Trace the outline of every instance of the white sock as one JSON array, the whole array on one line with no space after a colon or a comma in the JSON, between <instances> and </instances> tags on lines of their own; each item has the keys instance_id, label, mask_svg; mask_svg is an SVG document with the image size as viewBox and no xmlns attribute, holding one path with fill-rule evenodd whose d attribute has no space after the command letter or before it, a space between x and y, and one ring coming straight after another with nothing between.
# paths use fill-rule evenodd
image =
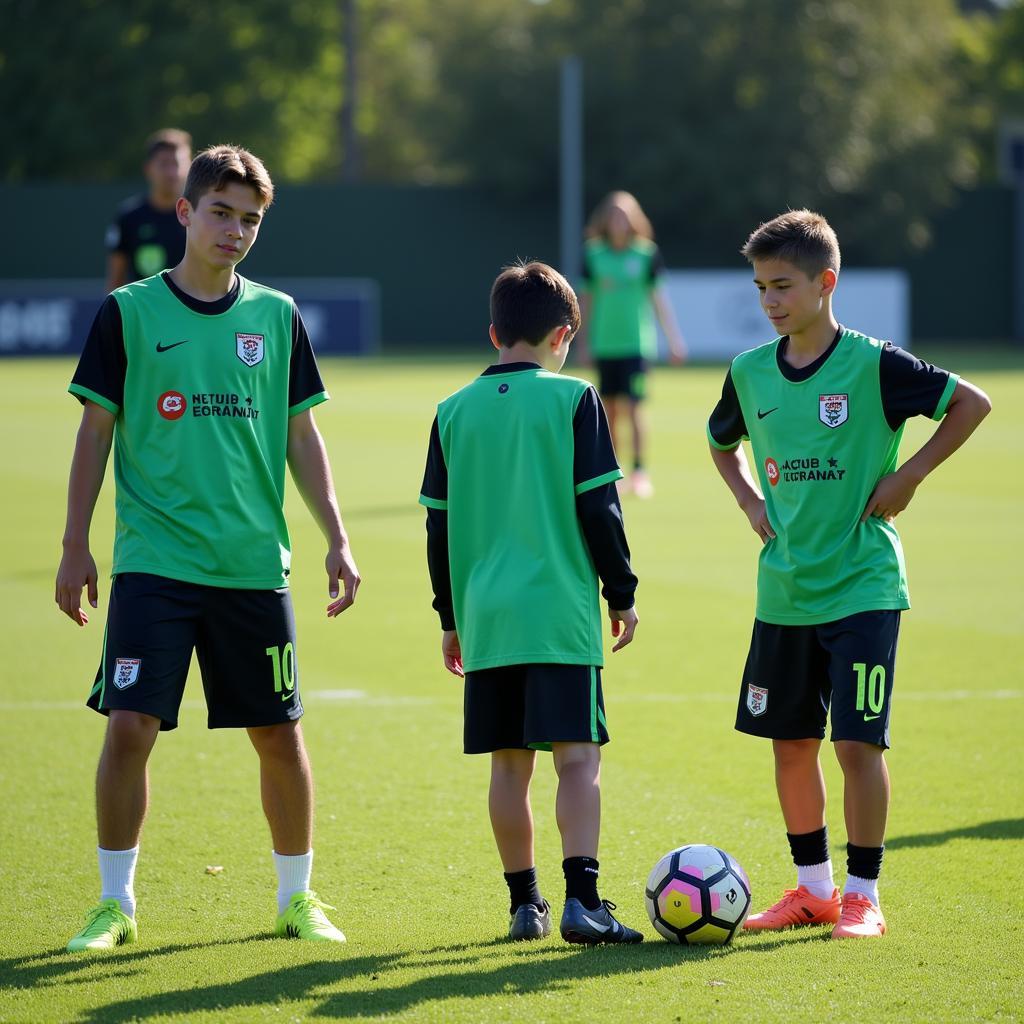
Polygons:
<instances>
[{"instance_id":1,"label":"white sock","mask_svg":"<svg viewBox=\"0 0 1024 1024\"><path fill-rule=\"evenodd\" d=\"M273 857L278 879L278 913L282 914L287 908L293 893L308 891L310 887L313 851L300 855L283 855L273 852Z\"/></svg>"},{"instance_id":2,"label":"white sock","mask_svg":"<svg viewBox=\"0 0 1024 1024\"><path fill-rule=\"evenodd\" d=\"M853 875L849 875L844 886L844 895L851 893L858 893L868 898L876 907L880 907L878 891L878 879L865 879Z\"/></svg>"},{"instance_id":3,"label":"white sock","mask_svg":"<svg viewBox=\"0 0 1024 1024\"><path fill-rule=\"evenodd\" d=\"M140 846L125 850L108 850L97 847L101 886L101 901L112 897L119 901L123 913L131 918L135 917L134 877Z\"/></svg>"},{"instance_id":4,"label":"white sock","mask_svg":"<svg viewBox=\"0 0 1024 1024\"><path fill-rule=\"evenodd\" d=\"M817 865L797 865L798 878L797 885L806 889L813 895L822 899L829 899L832 895L835 887L834 883L832 863L830 859Z\"/></svg>"}]
</instances>

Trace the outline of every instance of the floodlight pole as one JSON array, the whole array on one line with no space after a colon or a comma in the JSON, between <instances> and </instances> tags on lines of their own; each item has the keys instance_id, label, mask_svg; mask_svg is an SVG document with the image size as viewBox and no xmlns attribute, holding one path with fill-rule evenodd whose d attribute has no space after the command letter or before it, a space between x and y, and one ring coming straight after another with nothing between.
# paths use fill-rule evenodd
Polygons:
<instances>
[{"instance_id":1,"label":"floodlight pole","mask_svg":"<svg viewBox=\"0 0 1024 1024\"><path fill-rule=\"evenodd\" d=\"M581 271L581 253L583 226L583 86L582 61L577 55L562 58L560 72L560 270L573 284L579 280Z\"/></svg>"}]
</instances>

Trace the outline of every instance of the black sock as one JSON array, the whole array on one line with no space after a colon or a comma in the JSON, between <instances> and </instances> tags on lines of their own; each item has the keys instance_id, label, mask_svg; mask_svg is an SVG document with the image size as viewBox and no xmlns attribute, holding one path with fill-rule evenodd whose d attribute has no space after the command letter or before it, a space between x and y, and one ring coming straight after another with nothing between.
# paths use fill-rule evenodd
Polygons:
<instances>
[{"instance_id":1,"label":"black sock","mask_svg":"<svg viewBox=\"0 0 1024 1024\"><path fill-rule=\"evenodd\" d=\"M598 910L601 906L601 901L598 895L597 886L599 863L596 859L588 857L571 857L563 860L563 870L566 882L566 899L575 898L588 910Z\"/></svg>"},{"instance_id":2,"label":"black sock","mask_svg":"<svg viewBox=\"0 0 1024 1024\"><path fill-rule=\"evenodd\" d=\"M847 874L870 880L877 880L879 877L883 858L884 846L876 847L863 847L847 843Z\"/></svg>"},{"instance_id":3,"label":"black sock","mask_svg":"<svg viewBox=\"0 0 1024 1024\"><path fill-rule=\"evenodd\" d=\"M794 863L797 867L821 864L829 860L829 851L827 831L827 826L813 832L801 834L787 834Z\"/></svg>"},{"instance_id":4,"label":"black sock","mask_svg":"<svg viewBox=\"0 0 1024 1024\"><path fill-rule=\"evenodd\" d=\"M633 462L633 468L634 472L639 472L643 470L643 460L639 458L635 458Z\"/></svg>"},{"instance_id":5,"label":"black sock","mask_svg":"<svg viewBox=\"0 0 1024 1024\"><path fill-rule=\"evenodd\" d=\"M539 891L535 866L521 871L503 874L510 893L510 913L514 913L518 907L528 903L536 905L539 909L543 909L543 899Z\"/></svg>"}]
</instances>

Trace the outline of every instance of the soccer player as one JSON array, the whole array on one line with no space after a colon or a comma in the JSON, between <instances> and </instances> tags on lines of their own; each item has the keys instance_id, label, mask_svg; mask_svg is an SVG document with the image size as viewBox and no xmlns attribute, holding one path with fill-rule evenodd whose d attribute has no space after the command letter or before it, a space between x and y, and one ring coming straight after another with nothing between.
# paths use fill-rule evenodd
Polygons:
<instances>
[{"instance_id":1,"label":"soccer player","mask_svg":"<svg viewBox=\"0 0 1024 1024\"><path fill-rule=\"evenodd\" d=\"M98 604L97 570L89 545L90 522L113 440L117 514L110 602L101 662L87 705L109 718L96 783L101 897L68 947L71 951L107 949L136 939L134 876L148 797L147 761L160 731L174 730L193 648L202 671L210 728L245 728L259 757L262 804L270 827L278 885L277 935L343 942L311 887L313 780L299 722L302 715L293 611L289 595L290 541L283 511L285 463L327 540L328 618L352 605L360 580L337 505L328 458L311 410L327 398L301 318L291 298L241 277L234 269L250 250L273 196L273 185L261 161L239 146L216 146L196 156L176 211L188 234L185 256L176 268L114 291L98 312L69 390L85 405L70 473L67 521L55 595L61 611L82 627L89 619L80 605L83 587L93 608Z\"/></svg>"},{"instance_id":2,"label":"soccer player","mask_svg":"<svg viewBox=\"0 0 1024 1024\"><path fill-rule=\"evenodd\" d=\"M420 502L427 507L428 564L442 629L442 655L446 669L465 680L464 752L491 754L490 817L510 896L510 938L537 939L550 934L550 907L539 891L534 858L534 828L529 793L537 749L551 750L558 781L556 816L562 839L566 897L560 932L566 941L583 944L640 942L642 935L617 921L597 891L600 814L600 746L608 741L601 684L602 644L597 576L603 581L616 652L632 641L638 620L633 601L637 580L632 572L615 482L621 478L602 406L592 386L576 378L558 376L579 323L578 300L566 280L549 266L535 262L505 269L492 287L490 339L499 354L497 363L439 405L432 429Z\"/></svg>"},{"instance_id":3,"label":"soccer player","mask_svg":"<svg viewBox=\"0 0 1024 1024\"><path fill-rule=\"evenodd\" d=\"M190 164L192 140L188 133L177 129L163 129L153 134L146 142L143 170L148 186L147 195L134 196L123 203L107 231L106 244L108 250L107 288L110 292L123 285L155 274L180 262L185 252L185 231L178 218L176 208Z\"/></svg>"},{"instance_id":4,"label":"soccer player","mask_svg":"<svg viewBox=\"0 0 1024 1024\"><path fill-rule=\"evenodd\" d=\"M583 264L581 354L585 363L592 357L599 374L599 391L607 409L613 440L618 441L622 418L627 414L631 425L633 468L628 484L639 498L649 498L654 492L645 465L647 427L640 407L646 393L646 371L648 362L657 356L656 314L668 341L671 359L680 364L687 352L670 303L658 283L665 267L659 250L653 241L653 228L637 201L629 192L611 192L595 210L588 225Z\"/></svg>"},{"instance_id":5,"label":"soccer player","mask_svg":"<svg viewBox=\"0 0 1024 1024\"><path fill-rule=\"evenodd\" d=\"M881 936L886 928L877 893L889 799L889 778L884 754L890 743L889 721L900 612L910 607L902 548L893 519L906 508L923 479L966 441L991 408L988 398L977 387L902 350L839 325L831 309L841 264L839 246L832 228L821 215L803 209L781 215L754 230L741 251L752 264L762 309L781 337L735 358L707 427L713 461L762 543L758 574L756 616L739 699L736 729L772 740L777 790L797 875L797 884L770 908L747 919L746 929L775 930L797 925L833 924L832 938ZM848 873L841 898L834 884L825 820L825 788L818 755L831 702L832 741L843 773ZM941 422L929 440L898 469L896 458L906 419L918 414ZM740 443L749 439L759 480L755 483Z\"/></svg>"}]
</instances>

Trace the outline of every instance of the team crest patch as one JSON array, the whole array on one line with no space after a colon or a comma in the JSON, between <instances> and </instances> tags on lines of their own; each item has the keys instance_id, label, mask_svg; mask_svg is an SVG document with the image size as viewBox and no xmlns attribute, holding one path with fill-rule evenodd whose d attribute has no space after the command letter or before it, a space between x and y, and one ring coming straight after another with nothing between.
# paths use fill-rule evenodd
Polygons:
<instances>
[{"instance_id":1,"label":"team crest patch","mask_svg":"<svg viewBox=\"0 0 1024 1024\"><path fill-rule=\"evenodd\" d=\"M141 667L141 659L133 658L116 658L113 679L114 686L120 690L126 689L137 681Z\"/></svg>"},{"instance_id":2,"label":"team crest patch","mask_svg":"<svg viewBox=\"0 0 1024 1024\"><path fill-rule=\"evenodd\" d=\"M825 394L819 396L819 418L822 423L831 428L835 428L846 422L848 418L848 394Z\"/></svg>"},{"instance_id":3,"label":"team crest patch","mask_svg":"<svg viewBox=\"0 0 1024 1024\"><path fill-rule=\"evenodd\" d=\"M768 694L768 689L748 683L746 703L748 710L752 716L759 716L765 713L767 708Z\"/></svg>"},{"instance_id":4,"label":"team crest patch","mask_svg":"<svg viewBox=\"0 0 1024 1024\"><path fill-rule=\"evenodd\" d=\"M250 367L259 364L264 358L264 335L236 332L236 353L239 359Z\"/></svg>"}]
</instances>

